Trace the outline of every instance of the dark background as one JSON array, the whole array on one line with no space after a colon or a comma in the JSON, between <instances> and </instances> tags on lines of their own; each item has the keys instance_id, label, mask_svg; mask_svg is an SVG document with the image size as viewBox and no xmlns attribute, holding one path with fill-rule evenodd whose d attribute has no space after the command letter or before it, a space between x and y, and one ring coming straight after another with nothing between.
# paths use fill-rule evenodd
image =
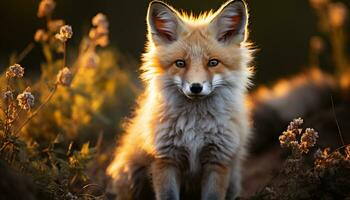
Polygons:
<instances>
[{"instance_id":1,"label":"dark background","mask_svg":"<svg viewBox=\"0 0 350 200\"><path fill-rule=\"evenodd\" d=\"M257 71L254 82L261 83L270 83L277 78L296 73L308 64L308 47L310 37L315 34L317 29L316 18L307 0L248 0L250 11L250 38L259 50L256 55L255 64ZM64 19L66 23L72 25L75 35L74 39L70 42L70 46L77 47L83 33L90 25L90 20L97 12L104 12L110 20L111 47L117 48L121 52L139 60L145 40L145 18L148 1L144 0L56 0L57 4L53 19ZM22 50L32 40L36 29L44 26L44 21L36 17L39 0L0 0L0 70L8 65L8 58L11 53ZM221 0L166 0L169 4L182 9L196 13L217 8L225 1ZM40 47L36 47L31 54L22 61L22 65L40 65ZM35 70L36 66L29 66Z\"/></svg>"}]
</instances>

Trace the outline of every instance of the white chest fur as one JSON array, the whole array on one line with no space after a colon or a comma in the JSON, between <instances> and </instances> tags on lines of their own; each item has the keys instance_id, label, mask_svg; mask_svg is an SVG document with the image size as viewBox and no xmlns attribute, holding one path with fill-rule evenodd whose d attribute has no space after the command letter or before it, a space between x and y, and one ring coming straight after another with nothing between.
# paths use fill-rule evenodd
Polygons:
<instances>
[{"instance_id":1,"label":"white chest fur","mask_svg":"<svg viewBox=\"0 0 350 200\"><path fill-rule=\"evenodd\" d=\"M185 151L190 171L195 172L201 165L201 153L206 146L210 145L214 145L218 147L218 151L215 157L223 162L230 160L230 155L234 154L240 142L239 134L236 126L231 117L233 113L233 109L215 109L207 104L193 104L186 107L178 108L173 110L169 109L164 113L166 117L164 117L157 127L156 140L156 146L157 152L160 157L165 157L176 160L179 156L179 149ZM172 111L176 111L176 114L168 112Z\"/></svg>"}]
</instances>

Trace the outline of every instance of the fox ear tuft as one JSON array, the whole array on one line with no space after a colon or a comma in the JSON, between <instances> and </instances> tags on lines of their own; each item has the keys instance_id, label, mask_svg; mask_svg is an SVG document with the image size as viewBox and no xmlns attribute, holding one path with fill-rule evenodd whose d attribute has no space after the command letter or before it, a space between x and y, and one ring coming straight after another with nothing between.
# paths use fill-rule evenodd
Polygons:
<instances>
[{"instance_id":1,"label":"fox ear tuft","mask_svg":"<svg viewBox=\"0 0 350 200\"><path fill-rule=\"evenodd\" d=\"M180 29L180 20L177 15L176 11L175 11L164 3L159 1L152 1L149 5L147 16L148 31L153 40L156 44L160 44L169 43L176 41L178 37Z\"/></svg>"},{"instance_id":2,"label":"fox ear tuft","mask_svg":"<svg viewBox=\"0 0 350 200\"><path fill-rule=\"evenodd\" d=\"M222 6L217 12L217 14L210 24L210 28L215 32L216 37L219 42L228 43L232 42L238 44L246 40L246 29L248 21L248 17L246 4L241 0L231 0Z\"/></svg>"}]
</instances>

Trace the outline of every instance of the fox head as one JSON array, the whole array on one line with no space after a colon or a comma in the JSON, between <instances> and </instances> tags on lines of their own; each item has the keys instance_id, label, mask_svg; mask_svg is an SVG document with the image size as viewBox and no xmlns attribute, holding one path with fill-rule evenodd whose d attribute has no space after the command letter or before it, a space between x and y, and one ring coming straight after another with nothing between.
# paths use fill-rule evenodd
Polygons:
<instances>
[{"instance_id":1,"label":"fox head","mask_svg":"<svg viewBox=\"0 0 350 200\"><path fill-rule=\"evenodd\" d=\"M231 0L224 4L215 12L210 11L197 17L176 11L175 9L160 1L154 1L150 3L147 16L148 34L148 44L144 55L143 76L144 80L150 80L157 77L162 79L164 88L175 88L186 97L190 99L200 99L213 95L217 89L224 87L228 87L245 88L248 82L249 76L249 70L247 66L250 61L250 52L246 45L247 33L248 15L246 4L241 0Z\"/></svg>"}]
</instances>

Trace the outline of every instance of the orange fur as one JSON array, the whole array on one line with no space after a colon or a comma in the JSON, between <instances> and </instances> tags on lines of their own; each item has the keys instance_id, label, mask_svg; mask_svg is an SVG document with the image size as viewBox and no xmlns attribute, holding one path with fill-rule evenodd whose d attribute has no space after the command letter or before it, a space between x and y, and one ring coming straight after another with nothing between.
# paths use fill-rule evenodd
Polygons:
<instances>
[{"instance_id":1,"label":"orange fur","mask_svg":"<svg viewBox=\"0 0 350 200\"><path fill-rule=\"evenodd\" d=\"M248 86L251 71L248 65L251 60L251 53L246 42L247 34L247 10L244 2L238 0L226 2L216 13L211 11L198 17L181 13L161 2L154 2L150 4L148 15L148 42L146 46L146 52L143 56L142 73L141 77L146 86L145 90L138 100L138 106L133 117L125 126L125 134L120 141L113 161L106 171L113 179L112 187L117 194L117 199L122 200L136 197L135 191L138 187L139 175L148 176L153 185L153 190L157 199L180 199L180 189L199 188L202 198L233 199L239 194L240 184L240 160L244 157L246 145L250 131L247 115L244 105L245 93ZM191 88L195 84L204 86L198 95L193 92ZM214 66L209 66L209 61L213 59L220 61ZM183 61L186 66L180 67L175 63L179 60ZM193 180L186 177L191 176Z\"/></svg>"}]
</instances>

